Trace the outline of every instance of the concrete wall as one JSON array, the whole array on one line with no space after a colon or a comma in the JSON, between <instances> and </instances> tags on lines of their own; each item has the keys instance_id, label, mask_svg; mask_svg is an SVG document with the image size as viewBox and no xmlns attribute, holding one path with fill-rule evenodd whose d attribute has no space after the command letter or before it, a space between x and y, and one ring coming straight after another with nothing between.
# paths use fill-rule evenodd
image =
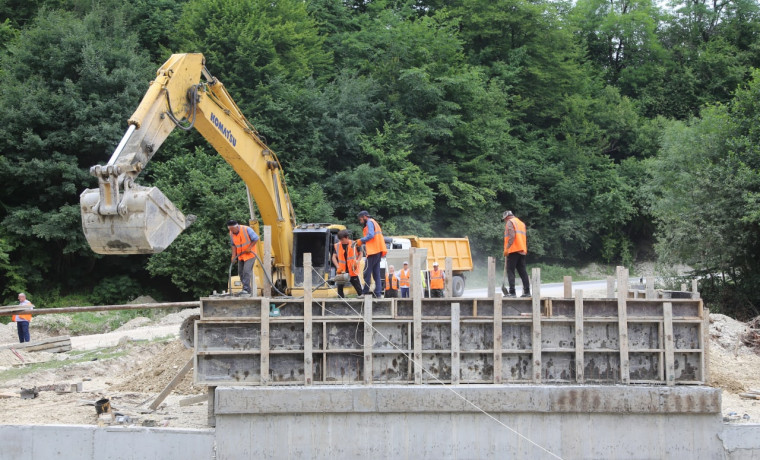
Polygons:
<instances>
[{"instance_id":1,"label":"concrete wall","mask_svg":"<svg viewBox=\"0 0 760 460\"><path fill-rule=\"evenodd\" d=\"M217 452L219 460L246 458L271 457L326 459L331 458L445 458L468 459L501 458L538 459L555 457L516 434L510 428L563 459L649 459L653 458L692 459L724 458L724 447L718 435L721 428L719 390L700 387L685 388L612 386L514 386L468 385L454 388L465 398L494 416L495 420L482 413L448 389L440 386L304 387L216 388Z\"/></svg>"},{"instance_id":2,"label":"concrete wall","mask_svg":"<svg viewBox=\"0 0 760 460\"><path fill-rule=\"evenodd\" d=\"M749 424L733 425L725 424L719 435L725 449L727 460L760 460L760 425L756 424Z\"/></svg>"},{"instance_id":3,"label":"concrete wall","mask_svg":"<svg viewBox=\"0 0 760 460\"><path fill-rule=\"evenodd\" d=\"M214 458L214 430L114 427L103 428L92 426L62 425L0 425L0 460L139 460L179 459L186 460L208 460Z\"/></svg>"}]
</instances>

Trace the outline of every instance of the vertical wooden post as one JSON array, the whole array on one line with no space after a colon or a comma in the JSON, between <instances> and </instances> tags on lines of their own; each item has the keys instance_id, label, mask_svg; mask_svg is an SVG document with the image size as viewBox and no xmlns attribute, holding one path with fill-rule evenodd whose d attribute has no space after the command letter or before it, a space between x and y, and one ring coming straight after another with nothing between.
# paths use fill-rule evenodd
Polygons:
<instances>
[{"instance_id":1,"label":"vertical wooden post","mask_svg":"<svg viewBox=\"0 0 760 460\"><path fill-rule=\"evenodd\" d=\"M365 296L364 305L364 372L364 383L368 385L373 383L373 363L372 359L373 339L372 313L373 309L372 297L368 295L369 296Z\"/></svg>"},{"instance_id":2,"label":"vertical wooden post","mask_svg":"<svg viewBox=\"0 0 760 460\"><path fill-rule=\"evenodd\" d=\"M260 360L261 374L260 381L261 385L267 385L269 382L269 354L270 348L269 337L269 299L265 298L261 298L261 331Z\"/></svg>"},{"instance_id":3,"label":"vertical wooden post","mask_svg":"<svg viewBox=\"0 0 760 460\"><path fill-rule=\"evenodd\" d=\"M215 392L216 386L208 386L207 389L208 402L207 421L208 425L212 428L216 426L215 409Z\"/></svg>"},{"instance_id":4,"label":"vertical wooden post","mask_svg":"<svg viewBox=\"0 0 760 460\"><path fill-rule=\"evenodd\" d=\"M450 257L445 257L445 276L446 280L445 287L445 297L449 298L453 297L453 259Z\"/></svg>"},{"instance_id":5,"label":"vertical wooden post","mask_svg":"<svg viewBox=\"0 0 760 460\"><path fill-rule=\"evenodd\" d=\"M495 257L488 257L488 285L487 298L494 298L496 288Z\"/></svg>"},{"instance_id":6,"label":"vertical wooden post","mask_svg":"<svg viewBox=\"0 0 760 460\"><path fill-rule=\"evenodd\" d=\"M414 384L422 384L422 330L421 316L422 318L421 305L422 297L420 274L420 266L421 262L418 253L414 250L411 262L413 276L412 289L413 311L413 349L414 371Z\"/></svg>"},{"instance_id":7,"label":"vertical wooden post","mask_svg":"<svg viewBox=\"0 0 760 460\"><path fill-rule=\"evenodd\" d=\"M263 272L266 274L262 284L263 291L262 292L263 297L272 297L272 286L269 280L273 280L272 271L272 231L271 226L265 224L263 231L264 243Z\"/></svg>"},{"instance_id":8,"label":"vertical wooden post","mask_svg":"<svg viewBox=\"0 0 760 460\"><path fill-rule=\"evenodd\" d=\"M608 276L606 277L607 285L607 298L611 299L616 297L615 294L615 277L613 276Z\"/></svg>"},{"instance_id":9,"label":"vertical wooden post","mask_svg":"<svg viewBox=\"0 0 760 460\"><path fill-rule=\"evenodd\" d=\"M629 275L627 267L617 266L617 284L618 290L617 294L618 308L619 341L620 355L620 367L621 381L624 385L629 383L630 374L629 370L628 339L627 310L628 279Z\"/></svg>"},{"instance_id":10,"label":"vertical wooden post","mask_svg":"<svg viewBox=\"0 0 760 460\"><path fill-rule=\"evenodd\" d=\"M304 301L303 303L304 311L303 315L304 319L304 376L306 386L313 384L313 356L312 325L312 253L305 253L303 258L304 272L304 279L303 283L304 293Z\"/></svg>"},{"instance_id":11,"label":"vertical wooden post","mask_svg":"<svg viewBox=\"0 0 760 460\"><path fill-rule=\"evenodd\" d=\"M698 283L696 279L692 279L692 287L691 291L692 293L692 299L699 299L700 295L698 291Z\"/></svg>"},{"instance_id":12,"label":"vertical wooden post","mask_svg":"<svg viewBox=\"0 0 760 460\"><path fill-rule=\"evenodd\" d=\"M540 287L541 283L540 272L540 268L533 268L532 271L532 325L532 335L533 383L541 383L542 375L542 362L541 351L542 347L541 320L541 306Z\"/></svg>"},{"instance_id":13,"label":"vertical wooden post","mask_svg":"<svg viewBox=\"0 0 760 460\"><path fill-rule=\"evenodd\" d=\"M451 324L451 357L452 361L451 370L451 383L455 385L460 384L461 373L460 370L460 303L452 303Z\"/></svg>"},{"instance_id":14,"label":"vertical wooden post","mask_svg":"<svg viewBox=\"0 0 760 460\"><path fill-rule=\"evenodd\" d=\"M564 298L572 298L572 276L564 276L563 278L564 292Z\"/></svg>"},{"instance_id":15,"label":"vertical wooden post","mask_svg":"<svg viewBox=\"0 0 760 460\"><path fill-rule=\"evenodd\" d=\"M503 332L502 325L503 318L502 313L502 293L500 292L493 297L494 310L493 317L493 336L494 382L496 384L502 383L502 356L502 336Z\"/></svg>"},{"instance_id":16,"label":"vertical wooden post","mask_svg":"<svg viewBox=\"0 0 760 460\"><path fill-rule=\"evenodd\" d=\"M702 358L702 381L706 383L709 379L710 370L709 366L710 358L709 360L710 344L710 332L709 309L704 307L702 301L700 301L700 308L703 312L703 319L701 332L702 332L700 340L701 340Z\"/></svg>"},{"instance_id":17,"label":"vertical wooden post","mask_svg":"<svg viewBox=\"0 0 760 460\"><path fill-rule=\"evenodd\" d=\"M655 276L651 273L647 275L646 280L646 299L655 299L654 277Z\"/></svg>"},{"instance_id":18,"label":"vertical wooden post","mask_svg":"<svg viewBox=\"0 0 760 460\"><path fill-rule=\"evenodd\" d=\"M665 378L667 386L675 386L674 346L674 342L672 316L672 302L665 302L663 305L664 325L665 351Z\"/></svg>"},{"instance_id":19,"label":"vertical wooden post","mask_svg":"<svg viewBox=\"0 0 760 460\"><path fill-rule=\"evenodd\" d=\"M583 330L584 326L583 319L583 290L575 290L575 352L576 374L576 379L577 383L584 383L584 337Z\"/></svg>"}]
</instances>

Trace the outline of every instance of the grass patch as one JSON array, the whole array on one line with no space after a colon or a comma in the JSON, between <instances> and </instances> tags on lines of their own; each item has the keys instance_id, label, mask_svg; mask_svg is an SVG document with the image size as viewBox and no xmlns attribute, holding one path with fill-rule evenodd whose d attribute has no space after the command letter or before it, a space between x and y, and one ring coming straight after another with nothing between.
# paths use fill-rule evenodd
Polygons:
<instances>
[{"instance_id":1,"label":"grass patch","mask_svg":"<svg viewBox=\"0 0 760 460\"><path fill-rule=\"evenodd\" d=\"M109 332L117 329L127 322L137 317L146 317L152 320L162 317L174 310L165 310L145 309L143 310L117 310L101 312L85 312L69 314L60 314L40 316L37 318L38 324L44 324L43 327L49 331L60 333L66 332L71 336L97 334Z\"/></svg>"},{"instance_id":2,"label":"grass patch","mask_svg":"<svg viewBox=\"0 0 760 460\"><path fill-rule=\"evenodd\" d=\"M0 373L0 382L2 382L22 377L43 370L50 370L63 368L69 365L97 360L107 360L127 355L129 351L114 347L101 349L82 351L72 351L68 353L69 359L63 360L57 360L39 363L33 363L18 367L7 369Z\"/></svg>"}]
</instances>

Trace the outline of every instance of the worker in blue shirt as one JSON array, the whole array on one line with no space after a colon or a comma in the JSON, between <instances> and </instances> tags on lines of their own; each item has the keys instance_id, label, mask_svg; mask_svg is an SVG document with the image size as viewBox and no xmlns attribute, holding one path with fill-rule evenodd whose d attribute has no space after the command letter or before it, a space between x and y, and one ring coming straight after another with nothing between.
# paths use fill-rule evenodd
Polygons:
<instances>
[{"instance_id":1,"label":"worker in blue shirt","mask_svg":"<svg viewBox=\"0 0 760 460\"><path fill-rule=\"evenodd\" d=\"M382 296L382 281L380 278L380 260L387 254L387 249L381 228L377 221L371 217L367 211L362 211L358 213L359 224L363 225L363 237L357 241L357 246L365 245L366 253L367 254L364 275L365 285L363 291L363 295L370 294L370 287L371 279L374 279L375 285L373 295L378 298Z\"/></svg>"}]
</instances>

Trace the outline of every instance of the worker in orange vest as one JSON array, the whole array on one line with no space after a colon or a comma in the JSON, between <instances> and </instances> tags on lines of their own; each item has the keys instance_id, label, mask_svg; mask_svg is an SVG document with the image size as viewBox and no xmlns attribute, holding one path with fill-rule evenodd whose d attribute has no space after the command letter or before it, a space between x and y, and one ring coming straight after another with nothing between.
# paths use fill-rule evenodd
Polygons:
<instances>
[{"instance_id":1,"label":"worker in orange vest","mask_svg":"<svg viewBox=\"0 0 760 460\"><path fill-rule=\"evenodd\" d=\"M523 290L522 297L531 297L530 290L530 283L526 267L527 247L527 237L525 224L510 211L505 211L502 216L502 220L505 221L504 242L504 252L507 275L509 286L509 292L506 297L516 297L515 284L515 268L519 274L523 284Z\"/></svg>"},{"instance_id":2,"label":"worker in orange vest","mask_svg":"<svg viewBox=\"0 0 760 460\"><path fill-rule=\"evenodd\" d=\"M366 255L366 262L364 272L364 284L363 295L370 294L371 279L374 279L375 285L373 295L377 298L381 297L382 289L382 281L380 277L380 264L382 257L386 257L387 249L381 228L377 221L371 217L367 211L360 211L357 216L360 224L363 226L363 237L356 241L358 246L365 245Z\"/></svg>"},{"instance_id":3,"label":"worker in orange vest","mask_svg":"<svg viewBox=\"0 0 760 460\"><path fill-rule=\"evenodd\" d=\"M362 292L361 282L359 278L359 267L361 256L361 252L354 241L351 241L349 232L344 229L339 231L337 235L339 242L334 245L334 251L332 257L332 261L335 266L338 275L345 274L349 274L349 281L358 295ZM336 282L338 297L344 298L344 282Z\"/></svg>"},{"instance_id":4,"label":"worker in orange vest","mask_svg":"<svg viewBox=\"0 0 760 460\"><path fill-rule=\"evenodd\" d=\"M445 275L443 271L439 269L439 263L434 261L433 268L429 273L431 297L437 297L441 298L444 297Z\"/></svg>"},{"instance_id":5,"label":"worker in orange vest","mask_svg":"<svg viewBox=\"0 0 760 460\"><path fill-rule=\"evenodd\" d=\"M30 342L30 338L29 327L32 317L31 313L25 313L23 314L16 314L12 316L12 321L17 323L17 327L18 335L20 343ZM25 293L19 293L18 295L19 305L30 310L34 308L34 304L27 300Z\"/></svg>"},{"instance_id":6,"label":"worker in orange vest","mask_svg":"<svg viewBox=\"0 0 760 460\"><path fill-rule=\"evenodd\" d=\"M385 277L385 292L384 296L387 298L398 298L399 283L399 279L396 273L393 264L388 267L388 272Z\"/></svg>"},{"instance_id":7,"label":"worker in orange vest","mask_svg":"<svg viewBox=\"0 0 760 460\"><path fill-rule=\"evenodd\" d=\"M399 273L399 282L401 294L401 298L408 298L410 295L410 282L411 280L410 275L411 273L408 266L408 262L404 261L403 265L403 269Z\"/></svg>"},{"instance_id":8,"label":"worker in orange vest","mask_svg":"<svg viewBox=\"0 0 760 460\"><path fill-rule=\"evenodd\" d=\"M241 294L253 294L251 285L251 281L256 254L256 244L259 240L259 237L253 229L244 225L240 225L236 220L228 220L227 225L229 231L231 250L231 259L233 263L237 260L238 276L239 274L243 287Z\"/></svg>"}]
</instances>

